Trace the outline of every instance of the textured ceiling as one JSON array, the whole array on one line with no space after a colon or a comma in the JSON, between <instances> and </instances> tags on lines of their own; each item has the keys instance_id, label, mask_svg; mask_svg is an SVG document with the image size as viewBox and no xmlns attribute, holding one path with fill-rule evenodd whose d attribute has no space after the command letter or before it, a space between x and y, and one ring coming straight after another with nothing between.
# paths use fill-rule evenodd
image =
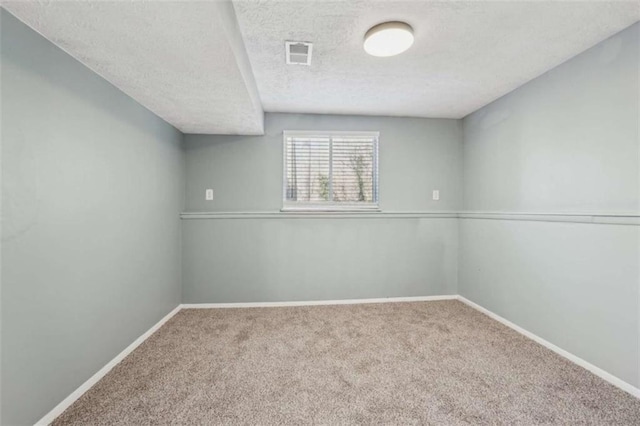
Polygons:
<instances>
[{"instance_id":1,"label":"textured ceiling","mask_svg":"<svg viewBox=\"0 0 640 426\"><path fill-rule=\"evenodd\" d=\"M443 2L413 1L278 1L233 0L235 9L265 111L461 118L630 25L640 18L640 2L581 2L461 1ZM378 58L367 55L362 48L363 35L372 25L389 20L407 21L415 30L415 42L411 49L396 57ZM314 43L311 67L285 65L284 40L310 41Z\"/></svg>"},{"instance_id":2,"label":"textured ceiling","mask_svg":"<svg viewBox=\"0 0 640 426\"><path fill-rule=\"evenodd\" d=\"M205 2L155 1L151 2L57 1L40 2L26 1L2 1L3 7L153 112L185 133L259 134L263 132L263 112L233 8L229 2Z\"/></svg>"},{"instance_id":3,"label":"textured ceiling","mask_svg":"<svg viewBox=\"0 0 640 426\"><path fill-rule=\"evenodd\" d=\"M640 2L480 1L249 0L221 1L207 0L145 1L55 0L33 1L29 0L1 1L3 7L158 115L185 133L262 134L264 111L461 118L630 25L640 18ZM377 58L367 55L362 48L363 33L373 25L388 20L403 20L414 26L416 41L410 50L396 57ZM314 42L312 66L285 65L284 44L287 39Z\"/></svg>"}]
</instances>

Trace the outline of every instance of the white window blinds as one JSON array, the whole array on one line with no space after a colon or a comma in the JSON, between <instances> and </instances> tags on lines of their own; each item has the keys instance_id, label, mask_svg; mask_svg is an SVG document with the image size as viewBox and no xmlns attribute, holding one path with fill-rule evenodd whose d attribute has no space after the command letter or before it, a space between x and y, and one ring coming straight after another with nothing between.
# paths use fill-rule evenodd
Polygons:
<instances>
[{"instance_id":1,"label":"white window blinds","mask_svg":"<svg viewBox=\"0 0 640 426\"><path fill-rule=\"evenodd\" d=\"M338 209L357 209L378 208L378 132L284 132L284 174L283 203L285 208Z\"/></svg>"}]
</instances>

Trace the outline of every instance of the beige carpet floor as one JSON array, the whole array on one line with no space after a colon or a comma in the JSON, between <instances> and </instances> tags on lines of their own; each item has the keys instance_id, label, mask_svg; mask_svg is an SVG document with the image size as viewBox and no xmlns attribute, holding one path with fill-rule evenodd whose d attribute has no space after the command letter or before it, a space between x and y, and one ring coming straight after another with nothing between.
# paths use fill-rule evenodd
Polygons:
<instances>
[{"instance_id":1,"label":"beige carpet floor","mask_svg":"<svg viewBox=\"0 0 640 426\"><path fill-rule=\"evenodd\" d=\"M640 424L640 401L528 339L458 301L274 308L182 310L53 422L57 425L187 425L242 424L252 425L293 424L492 424L547 425L592 424L625 425Z\"/></svg>"}]
</instances>

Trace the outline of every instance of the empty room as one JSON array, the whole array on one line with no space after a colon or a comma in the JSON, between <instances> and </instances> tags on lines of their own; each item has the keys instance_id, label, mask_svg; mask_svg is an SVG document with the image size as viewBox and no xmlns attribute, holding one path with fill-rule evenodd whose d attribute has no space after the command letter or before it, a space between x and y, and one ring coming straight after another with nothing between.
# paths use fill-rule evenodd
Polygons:
<instances>
[{"instance_id":1,"label":"empty room","mask_svg":"<svg viewBox=\"0 0 640 426\"><path fill-rule=\"evenodd\" d=\"M1 264L0 311L0 425L65 425L640 425L640 1L153 0L1 0L0 5Z\"/></svg>"}]
</instances>

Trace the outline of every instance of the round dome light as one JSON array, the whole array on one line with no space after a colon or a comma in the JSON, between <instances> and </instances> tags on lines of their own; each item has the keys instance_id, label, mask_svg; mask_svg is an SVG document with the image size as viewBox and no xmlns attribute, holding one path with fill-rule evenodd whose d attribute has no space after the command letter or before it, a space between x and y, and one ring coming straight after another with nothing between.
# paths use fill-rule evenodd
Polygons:
<instances>
[{"instance_id":1,"label":"round dome light","mask_svg":"<svg viewBox=\"0 0 640 426\"><path fill-rule=\"evenodd\" d=\"M380 57L387 57L397 55L409 49L413 43L414 39L412 27L406 23L402 22L386 22L377 25L368 30L365 35L364 44L364 49L369 55Z\"/></svg>"}]
</instances>

